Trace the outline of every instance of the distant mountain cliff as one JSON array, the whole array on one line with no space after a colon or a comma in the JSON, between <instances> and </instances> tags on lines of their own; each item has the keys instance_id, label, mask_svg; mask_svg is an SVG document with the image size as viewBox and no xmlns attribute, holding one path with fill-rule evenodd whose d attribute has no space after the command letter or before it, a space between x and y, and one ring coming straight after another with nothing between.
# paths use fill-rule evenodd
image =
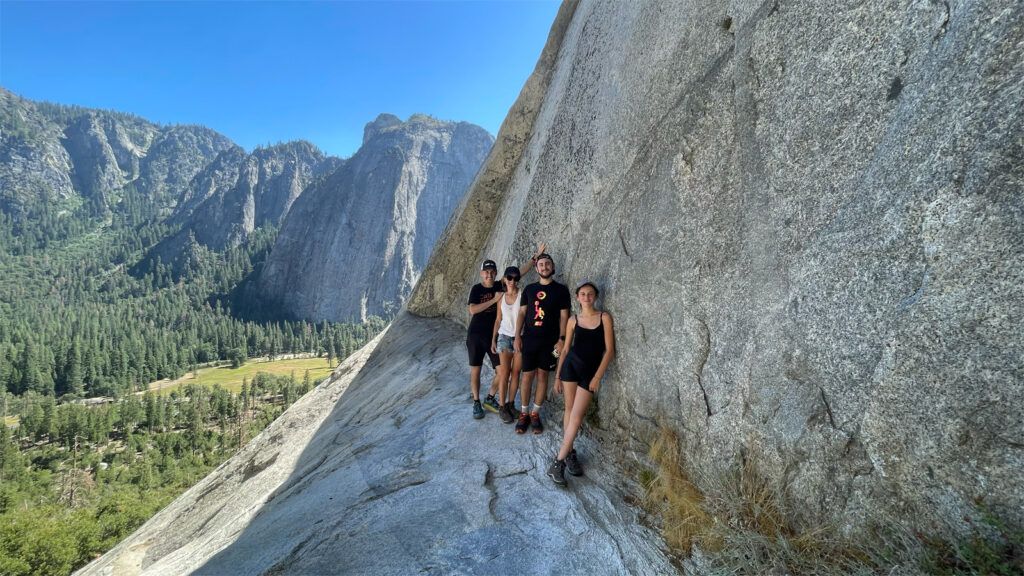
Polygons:
<instances>
[{"instance_id":1,"label":"distant mountain cliff","mask_svg":"<svg viewBox=\"0 0 1024 576\"><path fill-rule=\"evenodd\" d=\"M384 113L365 127L363 144L359 151L333 174L311 186L294 204L283 224L276 244L256 284L256 292L263 301L299 318L349 320L396 309L409 294L429 256L435 242L490 149L494 139L480 127L462 122L445 122L417 114L405 122Z\"/></svg>"},{"instance_id":2,"label":"distant mountain cliff","mask_svg":"<svg viewBox=\"0 0 1024 576\"><path fill-rule=\"evenodd\" d=\"M155 204L159 209L169 210L184 196L192 179L220 153L236 146L227 138L207 128L196 126L161 126L129 114L28 101L0 87L0 209L13 214L19 214L45 203L55 207L62 202L88 201L98 210L114 210L127 195Z\"/></svg>"},{"instance_id":3,"label":"distant mountain cliff","mask_svg":"<svg viewBox=\"0 0 1024 576\"><path fill-rule=\"evenodd\" d=\"M222 252L243 242L261 226L281 226L281 235L260 275L247 281L244 296L248 306L259 307L263 316L286 315L311 319L352 320L397 309L410 292L437 239L494 141L492 136L473 123L440 121L424 115L414 115L406 121L385 113L365 126L362 148L349 160L327 156L309 142L297 141L256 149L250 154L220 134L199 126L161 126L130 114L34 102L0 88L0 210L17 220L38 221L48 213L94 218L144 206L143 217L164 221L172 227L131 270L138 275L152 270L157 260L177 271L200 249Z\"/></svg>"},{"instance_id":4,"label":"distant mountain cliff","mask_svg":"<svg viewBox=\"0 0 1024 576\"><path fill-rule=\"evenodd\" d=\"M211 250L220 251L238 244L257 228L266 225L279 225L299 195L317 178L330 173L344 163L342 159L326 156L310 143L299 141L256 149L251 155L236 147L223 152L193 178L182 201L169 220L182 226L175 234L165 239L150 251L149 260L159 256L164 263L172 263L189 251L192 240Z\"/></svg>"}]
</instances>

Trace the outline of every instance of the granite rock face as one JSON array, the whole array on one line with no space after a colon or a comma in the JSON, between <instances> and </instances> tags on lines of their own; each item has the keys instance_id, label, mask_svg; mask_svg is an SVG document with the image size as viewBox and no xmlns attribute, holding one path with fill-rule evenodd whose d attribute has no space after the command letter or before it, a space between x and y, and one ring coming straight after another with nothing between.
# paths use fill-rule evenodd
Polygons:
<instances>
[{"instance_id":1,"label":"granite rock face","mask_svg":"<svg viewBox=\"0 0 1024 576\"><path fill-rule=\"evenodd\" d=\"M257 284L258 299L293 316L311 319L352 320L395 310L409 294L429 256L435 242L491 146L493 138L481 128L465 122L444 122L422 115L414 115L404 122L391 115L383 114L365 127L363 147L336 172L310 186L291 208Z\"/></svg>"},{"instance_id":2,"label":"granite rock face","mask_svg":"<svg viewBox=\"0 0 1024 576\"><path fill-rule=\"evenodd\" d=\"M51 201L69 198L76 193L71 179L72 165L68 153L61 144L62 130L37 110L35 104L0 88L0 204L5 211L18 213L28 200L37 199Z\"/></svg>"},{"instance_id":3,"label":"granite rock face","mask_svg":"<svg viewBox=\"0 0 1024 576\"><path fill-rule=\"evenodd\" d=\"M279 225L296 199L312 181L337 165L308 142L294 142L267 148L257 149L237 167L238 175L233 186L205 201L193 213L190 228L196 231L198 241L217 250L238 242L256 228L268 224Z\"/></svg>"},{"instance_id":4,"label":"granite rock face","mask_svg":"<svg viewBox=\"0 0 1024 576\"><path fill-rule=\"evenodd\" d=\"M600 419L608 441L641 456L658 425L672 426L685 438L688 462L702 475L724 474L742 455L757 462L812 519L828 519L853 529L871 515L896 515L926 530L954 533L968 529L964 519L977 515L976 500L1017 525L1024 523L1024 336L1024 6L1017 2L786 3L582 1L552 58L542 60L501 131L495 148L439 242L407 309L416 314L464 319L464 298L483 256L503 263L520 261L538 240L547 240L564 283L593 278L602 288L601 304L616 316L619 354L601 394Z\"/></svg>"},{"instance_id":5,"label":"granite rock face","mask_svg":"<svg viewBox=\"0 0 1024 576\"><path fill-rule=\"evenodd\" d=\"M170 126L162 129L141 161L139 183L139 189L149 197L159 201L163 205L174 206L185 193L194 176L224 150L236 147L234 143L223 136L207 128L199 126Z\"/></svg>"},{"instance_id":6,"label":"granite rock face","mask_svg":"<svg viewBox=\"0 0 1024 576\"><path fill-rule=\"evenodd\" d=\"M0 208L15 214L21 213L27 205L40 202L47 203L79 197L109 211L128 194L135 194L168 212L185 193L191 180L221 152L234 146L227 138L209 129L196 126L161 126L129 114L34 102L22 98L0 88Z\"/></svg>"},{"instance_id":7,"label":"granite rock face","mask_svg":"<svg viewBox=\"0 0 1024 576\"><path fill-rule=\"evenodd\" d=\"M539 574L566 573L661 575L675 572L656 534L639 524L637 510L626 503L630 488L613 464L615 458L587 437L578 446L587 475L570 479L571 489L555 488L544 474L560 436L553 434L517 436L493 414L480 421L470 419L467 401L464 330L451 321L400 316L382 335L340 365L329 380L306 395L237 454L147 522L144 526L79 573L84 575L275 574Z\"/></svg>"},{"instance_id":8,"label":"granite rock face","mask_svg":"<svg viewBox=\"0 0 1024 576\"><path fill-rule=\"evenodd\" d=\"M279 226L296 199L315 179L323 177L344 163L341 159L326 156L311 143L298 141L257 149L251 155L236 147L222 152L192 179L182 200L169 220L180 225L180 229L153 248L147 256L148 261L158 257L165 263L176 263L191 250L191 241L214 251L222 251L241 243L257 228L268 225Z\"/></svg>"}]
</instances>

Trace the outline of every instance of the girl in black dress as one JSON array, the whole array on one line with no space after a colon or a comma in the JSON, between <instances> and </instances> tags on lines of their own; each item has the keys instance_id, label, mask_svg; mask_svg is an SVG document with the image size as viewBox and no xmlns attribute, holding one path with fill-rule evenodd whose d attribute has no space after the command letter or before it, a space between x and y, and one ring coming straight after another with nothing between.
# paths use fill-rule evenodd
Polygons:
<instances>
[{"instance_id":1,"label":"girl in black dress","mask_svg":"<svg viewBox=\"0 0 1024 576\"><path fill-rule=\"evenodd\" d=\"M547 473L556 484L562 485L566 483L564 472L577 476L583 473L577 458L573 443L594 394L598 392L603 377L615 353L613 320L610 314L594 307L599 291L595 284L585 281L576 288L576 295L581 311L569 319L566 330L566 339L560 351L554 391L565 396L565 408L563 422L564 438L559 452Z\"/></svg>"}]
</instances>

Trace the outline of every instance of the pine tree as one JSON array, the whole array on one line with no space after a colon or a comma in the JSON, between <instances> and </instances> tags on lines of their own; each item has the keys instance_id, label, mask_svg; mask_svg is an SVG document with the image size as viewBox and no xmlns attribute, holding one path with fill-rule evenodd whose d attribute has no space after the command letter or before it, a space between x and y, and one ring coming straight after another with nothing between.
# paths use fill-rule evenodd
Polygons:
<instances>
[{"instance_id":1,"label":"pine tree","mask_svg":"<svg viewBox=\"0 0 1024 576\"><path fill-rule=\"evenodd\" d=\"M66 394L72 394L80 397L84 390L81 345L79 341L76 337L68 349L64 369L64 386L57 392L61 395Z\"/></svg>"}]
</instances>

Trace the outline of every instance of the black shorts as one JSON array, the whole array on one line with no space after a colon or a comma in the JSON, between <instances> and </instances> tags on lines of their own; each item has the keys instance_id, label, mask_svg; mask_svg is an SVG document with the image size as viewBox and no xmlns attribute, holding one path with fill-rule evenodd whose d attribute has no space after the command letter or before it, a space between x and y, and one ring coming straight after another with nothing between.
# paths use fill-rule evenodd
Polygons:
<instances>
[{"instance_id":1,"label":"black shorts","mask_svg":"<svg viewBox=\"0 0 1024 576\"><path fill-rule=\"evenodd\" d=\"M557 359L552 353L557 340L555 342L545 343L539 343L524 341L522 348L522 372L530 372L537 369L548 371L553 371L557 365Z\"/></svg>"},{"instance_id":2,"label":"black shorts","mask_svg":"<svg viewBox=\"0 0 1024 576\"><path fill-rule=\"evenodd\" d=\"M581 388L590 391L590 385L596 373L599 364L591 366L586 363L577 355L570 352L563 363L558 378L564 382L574 382Z\"/></svg>"},{"instance_id":3,"label":"black shorts","mask_svg":"<svg viewBox=\"0 0 1024 576\"><path fill-rule=\"evenodd\" d=\"M492 368L496 368L500 363L500 359L498 355L491 352L491 342L490 335L478 334L468 334L466 343L468 351L469 361L469 366L474 367L482 367L484 355L489 357Z\"/></svg>"}]
</instances>

